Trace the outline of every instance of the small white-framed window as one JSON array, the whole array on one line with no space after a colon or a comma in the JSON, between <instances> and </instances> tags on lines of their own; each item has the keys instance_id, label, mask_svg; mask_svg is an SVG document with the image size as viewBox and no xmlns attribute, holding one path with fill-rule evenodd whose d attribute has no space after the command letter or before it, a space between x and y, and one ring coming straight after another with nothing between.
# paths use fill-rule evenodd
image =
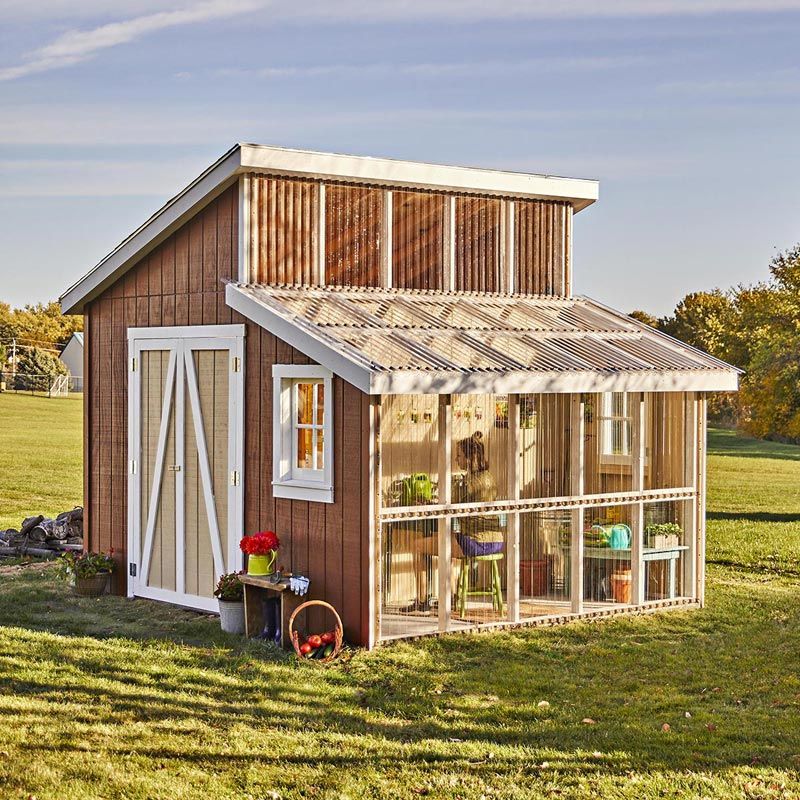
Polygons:
<instances>
[{"instance_id":1,"label":"small white-framed window","mask_svg":"<svg viewBox=\"0 0 800 800\"><path fill-rule=\"evenodd\" d=\"M323 367L292 365L273 365L274 400L273 405L273 492L275 497L333 503L333 464L332 373Z\"/></svg>"},{"instance_id":2,"label":"small white-framed window","mask_svg":"<svg viewBox=\"0 0 800 800\"><path fill-rule=\"evenodd\" d=\"M609 462L630 463L632 454L632 425L633 421L632 408L629 402L630 393L620 392L609 392L601 395L600 433L601 455L603 462Z\"/></svg>"}]
</instances>

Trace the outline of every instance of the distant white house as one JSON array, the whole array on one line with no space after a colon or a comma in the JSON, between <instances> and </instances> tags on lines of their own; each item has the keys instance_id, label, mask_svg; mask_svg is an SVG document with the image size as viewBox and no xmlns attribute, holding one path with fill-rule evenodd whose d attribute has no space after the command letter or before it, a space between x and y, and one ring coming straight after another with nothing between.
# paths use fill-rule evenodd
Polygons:
<instances>
[{"instance_id":1,"label":"distant white house","mask_svg":"<svg viewBox=\"0 0 800 800\"><path fill-rule=\"evenodd\" d=\"M79 392L83 391L84 336L84 332L74 332L61 354L60 358L67 368L71 376L70 387L72 391Z\"/></svg>"}]
</instances>

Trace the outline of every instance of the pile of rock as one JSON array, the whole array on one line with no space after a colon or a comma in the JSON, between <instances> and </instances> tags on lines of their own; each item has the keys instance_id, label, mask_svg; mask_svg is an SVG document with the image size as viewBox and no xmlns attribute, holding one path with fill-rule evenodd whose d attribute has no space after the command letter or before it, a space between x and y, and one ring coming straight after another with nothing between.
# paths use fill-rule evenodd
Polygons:
<instances>
[{"instance_id":1,"label":"pile of rock","mask_svg":"<svg viewBox=\"0 0 800 800\"><path fill-rule=\"evenodd\" d=\"M60 514L53 520L41 515L25 518L19 530L11 529L0 531L0 556L21 556L25 555L45 557L52 557L68 550L83 551L83 508L77 507L71 511Z\"/></svg>"}]
</instances>

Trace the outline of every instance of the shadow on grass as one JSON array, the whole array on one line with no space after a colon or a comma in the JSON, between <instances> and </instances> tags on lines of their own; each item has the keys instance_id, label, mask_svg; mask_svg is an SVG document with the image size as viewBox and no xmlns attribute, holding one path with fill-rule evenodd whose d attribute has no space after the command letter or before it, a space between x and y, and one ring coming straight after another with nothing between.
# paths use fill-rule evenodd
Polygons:
<instances>
[{"instance_id":1,"label":"shadow on grass","mask_svg":"<svg viewBox=\"0 0 800 800\"><path fill-rule=\"evenodd\" d=\"M775 640L793 657L800 647L800 619L774 621L775 612L800 607L800 586L790 587L777 596L741 581L713 600L714 611L686 612L548 630L456 636L357 654L350 662L320 670L219 632L217 621L150 602L107 597L86 604L47 580L47 573L0 586L0 623L16 626L0 637L0 692L16 700L0 710L8 724L53 729L54 737L25 745L36 758L65 757L84 748L57 734L77 723L110 732L102 743L102 754L202 763L215 771L277 753L282 762L310 769L340 767L366 772L396 768L399 759L411 769L471 770L510 779L534 759L552 760L575 777L587 772L620 775L632 768L674 770L749 766L755 756L775 768L791 768L791 756L800 750L800 733L790 720L793 709L775 704L790 692L782 683L790 674ZM242 726L254 742L232 755L227 740L235 726ZM30 595L38 618L23 610ZM103 624L107 635L89 633ZM673 727L668 735L660 729L665 721Z\"/></svg>"},{"instance_id":2,"label":"shadow on grass","mask_svg":"<svg viewBox=\"0 0 800 800\"><path fill-rule=\"evenodd\" d=\"M789 513L759 512L729 512L707 511L706 515L706 519L711 520L738 520L755 522L776 523L791 523L800 522L800 513L793 514Z\"/></svg>"}]
</instances>

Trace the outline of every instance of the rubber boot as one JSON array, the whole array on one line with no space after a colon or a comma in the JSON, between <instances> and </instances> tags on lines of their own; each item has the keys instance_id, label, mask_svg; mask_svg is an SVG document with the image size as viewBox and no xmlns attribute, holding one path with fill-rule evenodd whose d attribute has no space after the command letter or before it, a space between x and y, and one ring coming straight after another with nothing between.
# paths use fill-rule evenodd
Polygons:
<instances>
[{"instance_id":1,"label":"rubber boot","mask_svg":"<svg viewBox=\"0 0 800 800\"><path fill-rule=\"evenodd\" d=\"M264 628L260 638L261 638L267 641L274 641L275 630L273 606L274 602L273 598L265 598L262 606L264 622Z\"/></svg>"},{"instance_id":2,"label":"rubber boot","mask_svg":"<svg viewBox=\"0 0 800 800\"><path fill-rule=\"evenodd\" d=\"M274 630L273 639L276 645L280 647L282 643L282 631L281 608L281 603L280 599L276 598L273 601L273 626Z\"/></svg>"}]
</instances>

